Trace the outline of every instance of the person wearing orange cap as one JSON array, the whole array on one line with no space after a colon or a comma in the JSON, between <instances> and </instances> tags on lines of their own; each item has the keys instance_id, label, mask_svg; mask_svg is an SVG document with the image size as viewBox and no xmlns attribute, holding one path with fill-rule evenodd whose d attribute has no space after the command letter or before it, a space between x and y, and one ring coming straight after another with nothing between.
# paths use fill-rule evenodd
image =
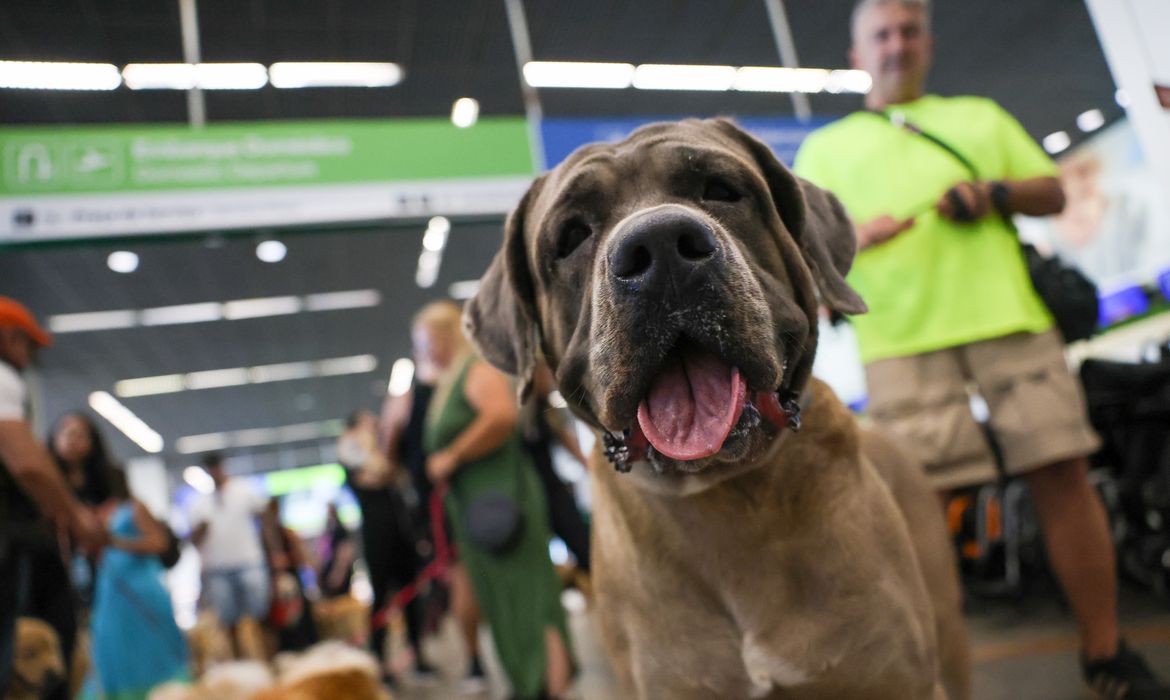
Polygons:
<instances>
[{"instance_id":1,"label":"person wearing orange cap","mask_svg":"<svg viewBox=\"0 0 1170 700\"><path fill-rule=\"evenodd\" d=\"M26 307L10 298L0 296L0 694L6 693L10 680L16 619L26 605L30 572L29 553L36 546L56 547L56 532L46 524L46 518L75 535L81 543L95 548L104 542L104 530L96 514L82 505L70 491L48 452L35 436L27 416L27 387L20 373L30 365L38 348L51 345L51 337L38 323Z\"/></svg>"}]
</instances>

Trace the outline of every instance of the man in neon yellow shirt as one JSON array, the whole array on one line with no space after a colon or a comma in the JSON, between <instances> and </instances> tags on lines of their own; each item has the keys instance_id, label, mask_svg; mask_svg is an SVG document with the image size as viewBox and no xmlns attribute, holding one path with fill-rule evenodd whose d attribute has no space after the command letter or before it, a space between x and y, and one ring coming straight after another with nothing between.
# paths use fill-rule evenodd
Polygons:
<instances>
[{"instance_id":1,"label":"man in neon yellow shirt","mask_svg":"<svg viewBox=\"0 0 1170 700\"><path fill-rule=\"evenodd\" d=\"M860 0L853 14L851 62L874 77L864 110L814 132L802 146L795 163L796 173L836 194L857 224L859 254L848 279L871 309L854 322L869 387L871 416L885 431L906 438L905 445L919 455L938 491L991 481L997 476L989 448L970 412L967 386L975 385L989 406L990 422L1008 472L1025 479L1034 500L1052 566L1067 595L1079 625L1085 681L1109 698L1170 698L1170 689L1155 680L1142 659L1121 641L1117 619L1115 557L1102 504L1087 480L1087 457L1100 443L1087 422L1082 392L1065 365L1062 342L1050 314L1033 289L1013 228L1005 220L1015 213L1037 216L1059 213L1065 200L1053 164L1012 117L991 100L974 97L945 98L924 93L933 48L926 0Z\"/></svg>"}]
</instances>

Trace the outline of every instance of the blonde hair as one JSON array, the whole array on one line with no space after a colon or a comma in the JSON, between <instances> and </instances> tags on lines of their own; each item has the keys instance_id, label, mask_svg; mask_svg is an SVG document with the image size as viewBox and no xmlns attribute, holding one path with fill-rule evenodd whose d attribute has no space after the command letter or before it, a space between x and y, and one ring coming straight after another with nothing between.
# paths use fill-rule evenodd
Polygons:
<instances>
[{"instance_id":1,"label":"blonde hair","mask_svg":"<svg viewBox=\"0 0 1170 700\"><path fill-rule=\"evenodd\" d=\"M429 330L447 334L453 342L457 354L470 345L462 330L462 309L454 302L447 300L439 300L427 304L414 315L412 322L412 328L424 327Z\"/></svg>"}]
</instances>

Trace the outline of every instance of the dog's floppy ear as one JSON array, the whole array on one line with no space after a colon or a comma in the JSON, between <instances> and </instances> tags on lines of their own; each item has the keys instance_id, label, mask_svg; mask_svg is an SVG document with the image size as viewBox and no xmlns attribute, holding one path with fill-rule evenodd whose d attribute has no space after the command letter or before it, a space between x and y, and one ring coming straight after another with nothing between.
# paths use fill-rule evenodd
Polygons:
<instances>
[{"instance_id":1,"label":"dog's floppy ear","mask_svg":"<svg viewBox=\"0 0 1170 700\"><path fill-rule=\"evenodd\" d=\"M856 253L856 238L852 223L838 200L830 193L794 175L776 158L771 149L728 120L718 119L715 123L749 149L763 172L779 215L785 225L795 238L810 269L824 304L837 311L848 314L861 314L868 310L864 302L844 279Z\"/></svg>"},{"instance_id":2,"label":"dog's floppy ear","mask_svg":"<svg viewBox=\"0 0 1170 700\"><path fill-rule=\"evenodd\" d=\"M481 279L477 294L466 305L464 313L464 329L484 359L499 369L518 378L518 393L522 403L531 391L536 349L539 345L537 316L533 283L528 263L524 231L528 210L535 199L543 181L543 176L533 183L506 220L503 245Z\"/></svg>"}]
</instances>

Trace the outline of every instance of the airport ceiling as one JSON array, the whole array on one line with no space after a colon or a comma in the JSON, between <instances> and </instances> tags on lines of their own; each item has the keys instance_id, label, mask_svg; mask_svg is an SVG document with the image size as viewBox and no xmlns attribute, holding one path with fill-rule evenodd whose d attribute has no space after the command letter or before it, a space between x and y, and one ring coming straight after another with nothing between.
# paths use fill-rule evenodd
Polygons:
<instances>
[{"instance_id":1,"label":"airport ceiling","mask_svg":"<svg viewBox=\"0 0 1170 700\"><path fill-rule=\"evenodd\" d=\"M48 418L85 403L90 392L129 378L369 355L377 362L370 372L196 390L124 399L126 404L164 437L169 467L193 464L198 456L175 452L177 438L217 432L319 424L380 403L392 361L409 353L408 318L426 301L446 294L450 282L477 278L500 241L499 221L455 222L437 284L424 291L413 282L422 224L337 230L285 236L289 254L282 263L262 264L253 253L256 240L269 232L209 239L186 238L134 243L142 262L135 274L119 275L106 268L106 256L120 246L107 243L0 251L0 292L26 300L40 316L351 290L377 290L382 302L375 306L250 319L64 334L41 358L42 412ZM208 121L338 118L446 117L457 97L476 97L485 116L523 114L523 100L503 0L197 0L203 61L394 61L402 66L406 78L395 87L205 92ZM937 53L929 87L940 94L985 94L998 100L1038 138L1062 128L1075 134L1074 119L1083 111L1097 107L1111 120L1122 114L1114 101L1115 88L1085 6L1072 0L938 1L932 15ZM777 66L778 60L763 0L600 0L596 2L525 1L534 59ZM6 0L0 3L0 59L111 62L182 62L178 0ZM777 94L560 89L539 92L546 117L685 115L791 116L792 101ZM56 92L0 90L0 125L187 121L185 94L174 91L132 91L123 87L110 92ZM785 0L801 65L826 68L845 68L851 0ZM330 438L308 438L226 451L250 457L245 469L293 466L330 458ZM861 104L855 95L813 95L811 105L816 116L844 115ZM108 425L103 425L119 459L144 454Z\"/></svg>"}]
</instances>

